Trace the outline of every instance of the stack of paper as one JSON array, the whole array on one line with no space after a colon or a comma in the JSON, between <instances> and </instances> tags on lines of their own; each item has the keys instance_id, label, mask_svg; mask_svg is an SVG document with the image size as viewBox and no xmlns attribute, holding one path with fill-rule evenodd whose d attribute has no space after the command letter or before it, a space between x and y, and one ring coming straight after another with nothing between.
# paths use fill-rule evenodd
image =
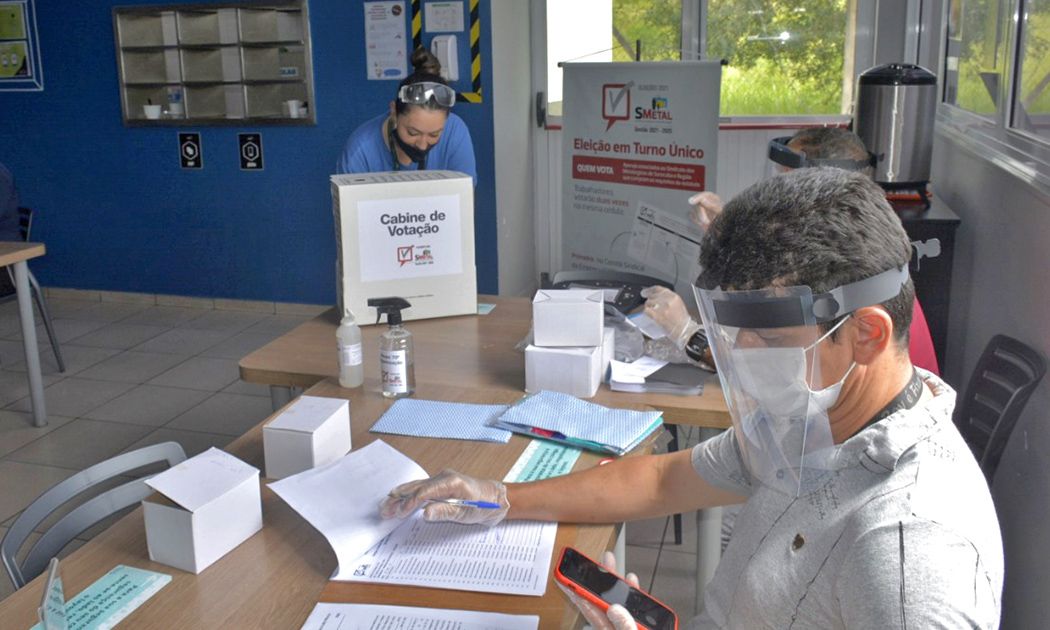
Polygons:
<instances>
[{"instance_id":1,"label":"stack of paper","mask_svg":"<svg viewBox=\"0 0 1050 630\"><path fill-rule=\"evenodd\" d=\"M475 440L500 443L507 443L511 435L509 431L493 427L491 423L507 409L507 405L487 405L443 402L406 398L396 401L371 428L372 432L424 437Z\"/></svg>"},{"instance_id":2,"label":"stack of paper","mask_svg":"<svg viewBox=\"0 0 1050 630\"><path fill-rule=\"evenodd\" d=\"M524 398L499 417L494 426L531 436L554 440L580 448L619 455L624 455L662 425L661 411L643 412L608 408L581 400L570 395L546 391L542 391Z\"/></svg>"},{"instance_id":3,"label":"stack of paper","mask_svg":"<svg viewBox=\"0 0 1050 630\"><path fill-rule=\"evenodd\" d=\"M701 395L707 376L707 372L695 366L687 364L672 364L647 357L643 357L631 363L612 361L609 384L612 391L662 393L685 395Z\"/></svg>"}]
</instances>

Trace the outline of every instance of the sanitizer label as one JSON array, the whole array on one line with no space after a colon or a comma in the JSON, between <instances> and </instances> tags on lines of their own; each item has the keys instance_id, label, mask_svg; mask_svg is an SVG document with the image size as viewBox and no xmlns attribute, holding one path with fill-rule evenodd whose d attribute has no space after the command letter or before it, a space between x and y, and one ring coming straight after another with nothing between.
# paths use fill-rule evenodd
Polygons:
<instances>
[{"instance_id":1,"label":"sanitizer label","mask_svg":"<svg viewBox=\"0 0 1050 630\"><path fill-rule=\"evenodd\" d=\"M380 355L382 386L384 391L398 393L408 392L407 362L406 358L407 352L403 350L395 351L381 351Z\"/></svg>"},{"instance_id":2,"label":"sanitizer label","mask_svg":"<svg viewBox=\"0 0 1050 630\"><path fill-rule=\"evenodd\" d=\"M339 348L341 365L346 366L355 366L363 363L362 344L344 344L340 343Z\"/></svg>"}]
</instances>

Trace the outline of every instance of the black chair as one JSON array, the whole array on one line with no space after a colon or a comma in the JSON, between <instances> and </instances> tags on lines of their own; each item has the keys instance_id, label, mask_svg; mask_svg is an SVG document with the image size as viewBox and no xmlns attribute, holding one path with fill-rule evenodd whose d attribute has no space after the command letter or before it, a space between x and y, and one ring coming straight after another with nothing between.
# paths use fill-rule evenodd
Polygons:
<instances>
[{"instance_id":1,"label":"black chair","mask_svg":"<svg viewBox=\"0 0 1050 630\"><path fill-rule=\"evenodd\" d=\"M42 291L34 275L29 271L28 276L32 295L39 310L55 356L59 372L65 372L65 367L56 335L53 326L52 320ZM19 227L23 241L29 241L33 219L33 210L25 207L19 207ZM6 295L0 295L0 304L17 299L17 295L13 291ZM12 268L8 266L7 270L12 288L14 285L14 276Z\"/></svg>"},{"instance_id":2,"label":"black chair","mask_svg":"<svg viewBox=\"0 0 1050 630\"><path fill-rule=\"evenodd\" d=\"M957 403L953 420L973 452L990 485L1010 435L1029 397L1046 372L1046 361L1040 354L1025 344L1008 336L999 334L993 337L985 348L968 383L965 394Z\"/></svg>"}]
</instances>

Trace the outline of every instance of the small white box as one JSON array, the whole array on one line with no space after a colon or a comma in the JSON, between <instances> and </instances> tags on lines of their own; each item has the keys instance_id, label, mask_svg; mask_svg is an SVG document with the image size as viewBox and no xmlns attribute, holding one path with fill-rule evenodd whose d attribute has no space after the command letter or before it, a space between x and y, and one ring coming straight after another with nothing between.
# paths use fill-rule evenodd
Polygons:
<instances>
[{"instance_id":1,"label":"small white box","mask_svg":"<svg viewBox=\"0 0 1050 630\"><path fill-rule=\"evenodd\" d=\"M403 320L410 320L477 313L477 297L474 230L474 185L470 175L453 171L424 170L333 175L331 179L337 250L337 296L340 313L352 312L360 326L376 323L376 308L367 306L368 298L400 296L413 305L403 311Z\"/></svg>"},{"instance_id":2,"label":"small white box","mask_svg":"<svg viewBox=\"0 0 1050 630\"><path fill-rule=\"evenodd\" d=\"M533 336L535 345L546 347L588 347L601 346L603 341L604 316L603 293L599 290L568 289L570 290L540 290L535 294L533 302Z\"/></svg>"},{"instance_id":3,"label":"small white box","mask_svg":"<svg viewBox=\"0 0 1050 630\"><path fill-rule=\"evenodd\" d=\"M214 447L153 477L145 482L159 493L143 500L145 527L150 560L197 574L261 529L262 517L259 478L259 470Z\"/></svg>"},{"instance_id":4,"label":"small white box","mask_svg":"<svg viewBox=\"0 0 1050 630\"><path fill-rule=\"evenodd\" d=\"M310 396L301 396L279 415L263 427L263 434L266 477L273 479L281 479L306 470L329 463L347 454L351 448L351 437L349 407L349 400Z\"/></svg>"},{"instance_id":5,"label":"small white box","mask_svg":"<svg viewBox=\"0 0 1050 630\"><path fill-rule=\"evenodd\" d=\"M602 346L583 347L541 347L529 344L526 349L526 392L533 393L542 390L547 390L569 394L583 398L591 397L596 393L601 381L602 373Z\"/></svg>"}]
</instances>

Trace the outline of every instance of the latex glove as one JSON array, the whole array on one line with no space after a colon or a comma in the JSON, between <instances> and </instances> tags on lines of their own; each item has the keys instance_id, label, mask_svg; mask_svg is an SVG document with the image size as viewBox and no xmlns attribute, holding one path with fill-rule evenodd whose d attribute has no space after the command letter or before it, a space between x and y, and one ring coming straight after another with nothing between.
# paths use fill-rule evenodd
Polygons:
<instances>
[{"instance_id":1,"label":"latex glove","mask_svg":"<svg viewBox=\"0 0 1050 630\"><path fill-rule=\"evenodd\" d=\"M690 219L699 227L706 230L714 219L721 213L723 206L722 202L719 196L712 192L705 191L697 194L689 198L688 202L692 207L690 214Z\"/></svg>"},{"instance_id":2,"label":"latex glove","mask_svg":"<svg viewBox=\"0 0 1050 630\"><path fill-rule=\"evenodd\" d=\"M409 482L395 487L380 504L380 515L384 518L405 518L424 505L423 515L426 521L451 521L466 524L481 524L493 527L505 518L509 508L505 486L500 481L475 479L452 470L446 470L428 479ZM428 503L427 499L459 499L483 501L500 504L500 509L490 509L441 503Z\"/></svg>"},{"instance_id":3,"label":"latex glove","mask_svg":"<svg viewBox=\"0 0 1050 630\"><path fill-rule=\"evenodd\" d=\"M674 292L662 286L655 286L642 289L641 296L647 298L644 313L662 327L667 333L670 340L680 349L685 347L691 337L701 327L691 317L685 306L684 301Z\"/></svg>"},{"instance_id":4,"label":"latex glove","mask_svg":"<svg viewBox=\"0 0 1050 630\"><path fill-rule=\"evenodd\" d=\"M624 607L618 604L613 604L606 612L602 612L598 607L576 595L568 587L556 582L559 587L577 608L594 630L637 630L637 623ZM610 571L616 573L616 561L612 552L606 551L603 555L602 562L603 566ZM639 582L637 576L633 573L629 573L623 578L633 586L639 589Z\"/></svg>"}]
</instances>

